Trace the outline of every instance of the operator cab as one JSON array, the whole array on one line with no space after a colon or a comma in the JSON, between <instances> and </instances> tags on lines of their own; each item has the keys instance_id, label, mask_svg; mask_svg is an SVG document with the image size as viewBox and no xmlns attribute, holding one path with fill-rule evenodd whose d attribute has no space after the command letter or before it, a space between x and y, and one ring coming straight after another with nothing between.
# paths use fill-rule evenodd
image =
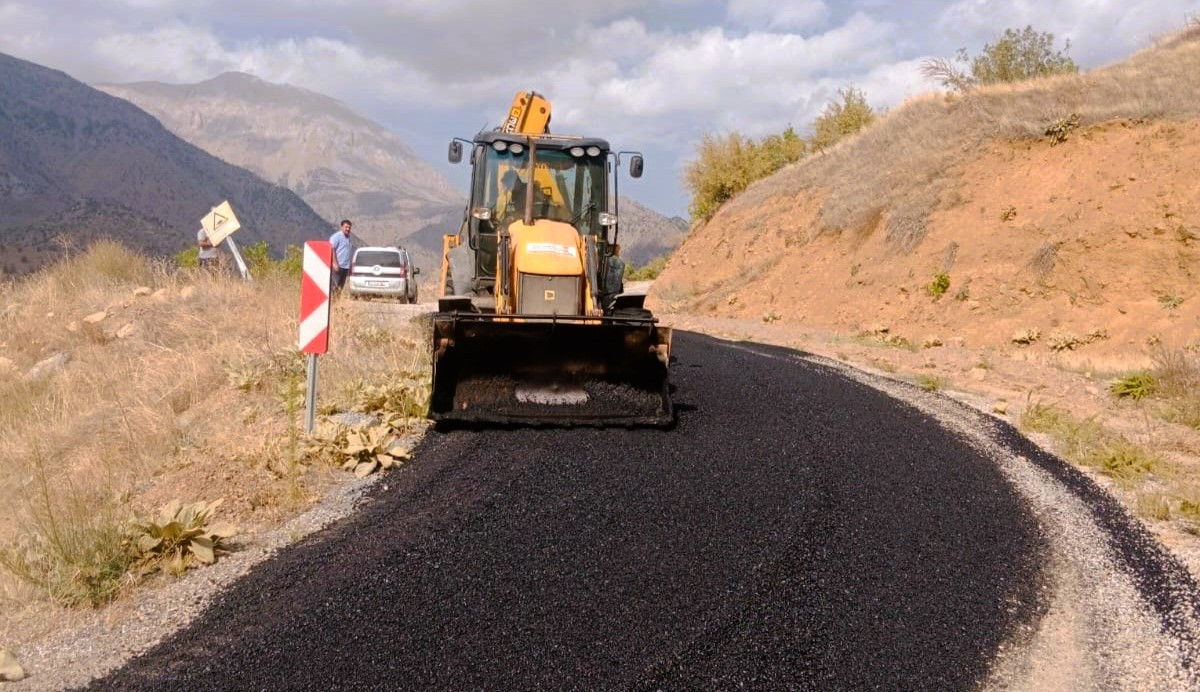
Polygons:
<instances>
[{"instance_id":1,"label":"operator cab","mask_svg":"<svg viewBox=\"0 0 1200 692\"><path fill-rule=\"evenodd\" d=\"M531 173L529 169L531 136L498 132L484 132L475 137L471 202L466 220L468 241L476 253L476 277L481 280L495 280L497 234L513 222L524 218L527 195L532 195L532 215L534 219L547 219L571 224L581 236L595 236L598 249L605 250L608 239L608 228L616 224L615 203L609 196L609 144L602 139L544 136L536 136L536 167Z\"/></svg>"}]
</instances>

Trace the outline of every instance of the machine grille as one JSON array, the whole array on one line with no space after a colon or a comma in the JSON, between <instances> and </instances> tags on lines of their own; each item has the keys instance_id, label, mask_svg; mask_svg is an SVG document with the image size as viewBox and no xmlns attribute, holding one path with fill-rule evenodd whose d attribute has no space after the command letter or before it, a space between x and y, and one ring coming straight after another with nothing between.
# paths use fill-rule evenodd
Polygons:
<instances>
[{"instance_id":1,"label":"machine grille","mask_svg":"<svg viewBox=\"0 0 1200 692\"><path fill-rule=\"evenodd\" d=\"M519 279L518 312L523 314L546 315L581 315L581 278L577 276L545 276L521 273Z\"/></svg>"}]
</instances>

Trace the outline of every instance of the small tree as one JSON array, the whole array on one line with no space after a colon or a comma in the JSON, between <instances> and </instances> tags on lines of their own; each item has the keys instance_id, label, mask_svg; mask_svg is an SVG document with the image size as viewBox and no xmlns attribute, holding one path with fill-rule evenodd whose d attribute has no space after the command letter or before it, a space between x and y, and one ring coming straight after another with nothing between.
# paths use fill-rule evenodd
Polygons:
<instances>
[{"instance_id":1,"label":"small tree","mask_svg":"<svg viewBox=\"0 0 1200 692\"><path fill-rule=\"evenodd\" d=\"M1070 41L1066 41L1062 50L1054 50L1054 35L1047 32L1038 32L1028 25L1023 30L1007 29L995 42L985 45L981 54L972 58L965 49L960 49L954 60L939 58L923 61L921 68L922 74L941 83L946 88L963 93L979 85L1017 82L1052 75L1078 72L1078 65L1069 57Z\"/></svg>"},{"instance_id":2,"label":"small tree","mask_svg":"<svg viewBox=\"0 0 1200 692\"><path fill-rule=\"evenodd\" d=\"M693 195L689 210L693 219L709 220L721 205L746 188L754 179L752 161L754 157L755 143L744 135L735 132L724 135L705 135L696 148L697 158L686 165L684 173L685 183Z\"/></svg>"},{"instance_id":3,"label":"small tree","mask_svg":"<svg viewBox=\"0 0 1200 692\"><path fill-rule=\"evenodd\" d=\"M971 74L979 84L1011 83L1038 77L1078 72L1078 66L1067 54L1071 42L1067 40L1062 51L1054 51L1054 34L1037 32L1028 24L1021 32L1008 28L1002 36L993 43L985 45L982 54L971 61Z\"/></svg>"},{"instance_id":4,"label":"small tree","mask_svg":"<svg viewBox=\"0 0 1200 692\"><path fill-rule=\"evenodd\" d=\"M875 112L867 101L865 91L850 87L839 90L839 98L829 103L813 123L814 134L811 140L811 148L818 151L829 147L845 137L858 132L868 126L875 118Z\"/></svg>"}]
</instances>

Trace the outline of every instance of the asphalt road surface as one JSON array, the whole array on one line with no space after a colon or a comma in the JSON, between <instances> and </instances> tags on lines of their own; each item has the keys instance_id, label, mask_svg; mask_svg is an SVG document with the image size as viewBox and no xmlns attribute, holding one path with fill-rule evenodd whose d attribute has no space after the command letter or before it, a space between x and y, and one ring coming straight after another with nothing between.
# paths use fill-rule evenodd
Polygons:
<instances>
[{"instance_id":1,"label":"asphalt road surface","mask_svg":"<svg viewBox=\"0 0 1200 692\"><path fill-rule=\"evenodd\" d=\"M1004 641L1045 614L1046 537L1028 507L994 462L920 411L820 365L786 361L769 347L738 348L704 337L678 333L672 377L680 416L675 430L527 429L430 433L406 468L385 478L357 513L255 568L193 624L93 686L97 689L731 689L964 689L980 683Z\"/></svg>"}]
</instances>

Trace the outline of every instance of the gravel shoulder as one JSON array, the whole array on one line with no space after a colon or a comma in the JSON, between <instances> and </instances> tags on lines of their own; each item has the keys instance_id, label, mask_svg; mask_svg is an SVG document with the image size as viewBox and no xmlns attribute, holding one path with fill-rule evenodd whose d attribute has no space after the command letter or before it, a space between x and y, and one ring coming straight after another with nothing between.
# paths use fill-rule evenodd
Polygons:
<instances>
[{"instance_id":1,"label":"gravel shoulder","mask_svg":"<svg viewBox=\"0 0 1200 692\"><path fill-rule=\"evenodd\" d=\"M1025 438L1001 418L981 412L945 396L926 392L908 383L868 373L826 358L780 351L773 358L822 364L883 392L937 419L995 462L1032 511L1048 543L1045 613L1038 620L1015 632L998 653L984 689L1194 689L1200 680L1193 668L1200 640L1200 587L1182 562L1167 550L1111 496L1082 473ZM760 352L763 346L730 344Z\"/></svg>"}]
</instances>

